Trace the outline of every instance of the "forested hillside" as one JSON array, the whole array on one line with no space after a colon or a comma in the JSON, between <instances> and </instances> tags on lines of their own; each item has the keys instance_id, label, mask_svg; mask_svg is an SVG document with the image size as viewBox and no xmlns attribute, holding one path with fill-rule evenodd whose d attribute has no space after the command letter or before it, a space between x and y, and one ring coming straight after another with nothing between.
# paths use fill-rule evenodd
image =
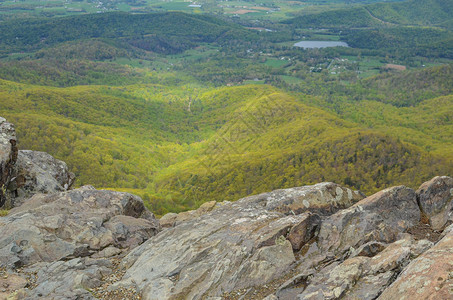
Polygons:
<instances>
[{"instance_id":1,"label":"forested hillside","mask_svg":"<svg viewBox=\"0 0 453 300\"><path fill-rule=\"evenodd\" d=\"M347 42L349 46L356 48L379 50L383 55L390 54L395 57L428 57L432 56L453 59L452 47L453 43L453 34L450 22L453 14L453 2L448 0L411 0L402 2L376 3L348 9L332 10L316 14L303 15L283 22L295 28L303 29L312 28L327 28L341 34L341 39Z\"/></svg>"},{"instance_id":2,"label":"forested hillside","mask_svg":"<svg viewBox=\"0 0 453 300\"><path fill-rule=\"evenodd\" d=\"M286 21L286 23L292 24L298 27L344 28L374 27L381 26L410 25L435 26L440 26L446 22L451 20L451 16L453 13L453 3L449 0L408 0L410 1L369 4L361 7L348 9L333 10L321 13L298 17Z\"/></svg>"},{"instance_id":3,"label":"forested hillside","mask_svg":"<svg viewBox=\"0 0 453 300\"><path fill-rule=\"evenodd\" d=\"M453 118L451 30L439 25L446 17L418 19L418 23L430 26L413 26L384 24L369 14L372 9L392 9L392 14L403 14L403 7L411 7L412 13L404 12L410 18L426 4L405 2L358 6L348 10L325 12L331 19L343 22L334 28L315 29L326 24L322 14L295 19L289 24L269 22L269 31L256 27L246 27L213 16L167 12L140 14L113 13L27 20L19 18L0 24L0 115L15 124L21 148L45 151L67 162L77 179L76 185L91 184L99 188L131 191L142 196L149 207L157 214L190 209L210 200L230 200L275 189L327 181L334 181L370 194L395 183L415 187L436 174L453 174ZM352 48L301 49L293 46L302 36L330 40L347 40ZM447 10L447 2L437 1L431 5ZM307 20L312 28L307 30L299 20Z\"/></svg>"},{"instance_id":4,"label":"forested hillside","mask_svg":"<svg viewBox=\"0 0 453 300\"><path fill-rule=\"evenodd\" d=\"M246 30L232 23L226 22L219 19L203 15L191 15L180 13L161 13L143 14L109 13L49 19L15 20L0 23L0 54L17 51L33 51L63 42L91 38L101 38L118 39L136 47L142 49L165 53L176 53L196 46L203 42L217 42L230 43L236 39L247 40L257 38L257 34Z\"/></svg>"},{"instance_id":5,"label":"forested hillside","mask_svg":"<svg viewBox=\"0 0 453 300\"><path fill-rule=\"evenodd\" d=\"M188 111L189 99L177 95L182 91L161 86L130 86L126 88L93 87L51 88L23 85L2 81L1 113L17 124L19 137L23 147L46 151L66 160L77 174L79 184L91 183L101 187L134 189L146 197L153 209L159 213L193 207L211 199L232 199L269 190L326 180L340 182L367 192L373 192L397 180L410 186L416 185L437 173L451 173L452 121L448 114L453 107L453 98L449 96L424 101L412 108L400 108L375 101L343 102L340 107L337 101L337 116L306 104L283 92L267 86L249 86L192 92L192 103ZM303 102L312 103L310 98L304 97Z\"/></svg>"}]
</instances>

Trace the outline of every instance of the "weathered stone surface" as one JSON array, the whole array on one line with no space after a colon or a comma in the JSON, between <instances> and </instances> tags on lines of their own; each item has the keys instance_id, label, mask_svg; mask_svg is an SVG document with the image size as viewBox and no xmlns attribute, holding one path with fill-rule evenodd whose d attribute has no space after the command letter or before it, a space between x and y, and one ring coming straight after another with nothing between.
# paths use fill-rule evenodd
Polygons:
<instances>
[{"instance_id":1,"label":"weathered stone surface","mask_svg":"<svg viewBox=\"0 0 453 300\"><path fill-rule=\"evenodd\" d=\"M39 193L54 193L68 190L72 186L75 177L73 173L69 172L67 165L62 161L56 159L50 155L44 152L25 150L20 150L18 153L18 158L16 164L16 177L15 184L16 194L14 206L19 206L23 200L27 199L33 195Z\"/></svg>"},{"instance_id":2,"label":"weathered stone surface","mask_svg":"<svg viewBox=\"0 0 453 300\"><path fill-rule=\"evenodd\" d=\"M383 250L386 246L386 244L380 242L372 241L361 245L358 249L354 249L351 254L351 256L365 256L372 257Z\"/></svg>"},{"instance_id":3,"label":"weathered stone surface","mask_svg":"<svg viewBox=\"0 0 453 300\"><path fill-rule=\"evenodd\" d=\"M173 227L175 224L178 214L176 213L167 213L159 219L159 222L162 228L166 228Z\"/></svg>"},{"instance_id":4,"label":"weathered stone surface","mask_svg":"<svg viewBox=\"0 0 453 300\"><path fill-rule=\"evenodd\" d=\"M337 299L355 284L363 274L369 258L363 257L356 257L347 260L340 264L336 263L330 265L314 277L302 294L298 295L298 299Z\"/></svg>"},{"instance_id":5,"label":"weathered stone surface","mask_svg":"<svg viewBox=\"0 0 453 300\"><path fill-rule=\"evenodd\" d=\"M416 241L408 235L406 237L391 244L382 251L373 257L359 256L349 258L342 262L335 262L324 268L309 281L308 285L302 293L298 295L298 299L354 299L375 299L391 283L393 278L410 262L411 258L418 255L423 251L432 246L432 243L426 240Z\"/></svg>"},{"instance_id":6,"label":"weathered stone surface","mask_svg":"<svg viewBox=\"0 0 453 300\"><path fill-rule=\"evenodd\" d=\"M95 299L89 290L102 285L101 279L112 272L112 264L107 260L102 259L80 258L76 258L68 261L59 261L48 263L37 263L30 267L25 269L26 273L37 273L36 287L31 290L26 290L22 291L25 299L91 299Z\"/></svg>"},{"instance_id":7,"label":"weathered stone surface","mask_svg":"<svg viewBox=\"0 0 453 300\"><path fill-rule=\"evenodd\" d=\"M8 216L0 219L0 263L5 266L27 265L41 261L48 262L89 255L106 247L112 245L119 247L134 247L148 237L156 234L159 229L158 222L146 208L140 198L131 194L108 191L100 191L88 186L75 190L49 195L37 194L21 206L11 210ZM135 218L146 218L142 220L135 220Z\"/></svg>"},{"instance_id":8,"label":"weathered stone surface","mask_svg":"<svg viewBox=\"0 0 453 300\"><path fill-rule=\"evenodd\" d=\"M315 217L307 218L308 214L292 215L285 215L285 213L306 211L308 209L297 209L296 205L311 201L311 210L326 213L354 201L354 193L331 183L317 185L280 191L241 199L235 202L217 205L215 209L196 218L189 219L163 231L140 246L136 248L123 259L123 267L128 268L124 278L119 284L125 286L131 285L135 282L144 299L174 299L181 297L188 299L198 299L202 297L221 297L224 293L265 283L281 276L290 270L295 260L290 242L286 239L294 226L304 227L300 222L317 221ZM306 223L307 232L315 225ZM297 234L295 228L292 233Z\"/></svg>"},{"instance_id":9,"label":"weathered stone surface","mask_svg":"<svg viewBox=\"0 0 453 300\"><path fill-rule=\"evenodd\" d=\"M451 216L453 207L453 178L445 176L437 176L427 182L423 183L417 191L416 191L422 211L429 219L430 224L434 230L441 230L445 225Z\"/></svg>"},{"instance_id":10,"label":"weathered stone surface","mask_svg":"<svg viewBox=\"0 0 453 300\"><path fill-rule=\"evenodd\" d=\"M345 188L337 184L329 182L325 182L314 185L298 187L286 189L276 190L271 192L245 198L248 201L254 201L263 203L268 209L285 213L292 213L299 214L305 211L314 211L318 213L325 213L330 214L340 209L345 208L364 198L362 193Z\"/></svg>"},{"instance_id":11,"label":"weathered stone surface","mask_svg":"<svg viewBox=\"0 0 453 300\"><path fill-rule=\"evenodd\" d=\"M238 282L237 288L244 288L250 286L245 282L252 281L257 285L264 284L274 278L274 274L284 274L295 260L291 244L288 240L283 239L275 244L276 245L261 248L255 253L251 259L243 264L240 268L238 274L238 279L245 283L242 287L240 282Z\"/></svg>"},{"instance_id":12,"label":"weathered stone surface","mask_svg":"<svg viewBox=\"0 0 453 300\"><path fill-rule=\"evenodd\" d=\"M271 246L276 244L276 240L280 237L287 237L292 228L306 218L305 214L298 216L283 216L274 220L270 222L264 227L257 229L255 233L258 238L255 242L254 247L259 248L267 246Z\"/></svg>"},{"instance_id":13,"label":"weathered stone surface","mask_svg":"<svg viewBox=\"0 0 453 300\"><path fill-rule=\"evenodd\" d=\"M18 151L16 144L16 133L13 125L9 123L3 118L0 117L0 207L4 206L8 208L18 206L25 200L37 193L51 193L68 190L74 182L74 174L68 171L66 163L56 159L47 153L27 150L22 150Z\"/></svg>"},{"instance_id":14,"label":"weathered stone surface","mask_svg":"<svg viewBox=\"0 0 453 300\"><path fill-rule=\"evenodd\" d=\"M327 218L321 224L319 236L319 245L322 250L332 252L337 255L348 251L351 247L355 249L368 242L375 241L389 243L395 241L399 233L418 223L420 219L420 211L417 204L415 192L413 190L402 186L387 189L377 193Z\"/></svg>"},{"instance_id":15,"label":"weathered stone surface","mask_svg":"<svg viewBox=\"0 0 453 300\"><path fill-rule=\"evenodd\" d=\"M453 299L453 293L452 289L453 283L453 233L449 232L445 237L441 239L438 243L414 260L406 267L393 284L382 293L378 299L383 300L391 300L395 299L395 295L398 295L398 299L402 300L415 299Z\"/></svg>"},{"instance_id":16,"label":"weathered stone surface","mask_svg":"<svg viewBox=\"0 0 453 300\"><path fill-rule=\"evenodd\" d=\"M214 209L217 203L216 201L210 201L202 204L198 209L185 212L182 212L178 214L174 213L169 213L161 217L159 220L161 227L164 228L172 227L182 222L196 218Z\"/></svg>"},{"instance_id":17,"label":"weathered stone surface","mask_svg":"<svg viewBox=\"0 0 453 300\"><path fill-rule=\"evenodd\" d=\"M97 252L90 257L94 258L109 258L120 254L124 252L120 249L113 246L110 246L106 248L98 252Z\"/></svg>"},{"instance_id":18,"label":"weathered stone surface","mask_svg":"<svg viewBox=\"0 0 453 300\"><path fill-rule=\"evenodd\" d=\"M155 220L149 220L122 215L117 215L112 218L104 224L104 227L112 232L114 239L113 245L114 245L120 248L127 248L131 249L141 244L157 233L157 228Z\"/></svg>"},{"instance_id":19,"label":"weathered stone surface","mask_svg":"<svg viewBox=\"0 0 453 300\"><path fill-rule=\"evenodd\" d=\"M18 151L16 144L16 135L14 127L12 124L7 122L4 118L0 117L0 207L4 207L10 208L12 205L14 193L12 193L11 182L14 182L15 178L15 164L17 159Z\"/></svg>"}]
</instances>

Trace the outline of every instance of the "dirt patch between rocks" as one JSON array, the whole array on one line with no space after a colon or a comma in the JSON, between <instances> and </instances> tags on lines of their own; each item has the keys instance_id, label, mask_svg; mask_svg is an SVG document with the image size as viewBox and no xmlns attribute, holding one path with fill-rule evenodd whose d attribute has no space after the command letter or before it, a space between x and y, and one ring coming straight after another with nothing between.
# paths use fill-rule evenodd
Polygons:
<instances>
[{"instance_id":1,"label":"dirt patch between rocks","mask_svg":"<svg viewBox=\"0 0 453 300\"><path fill-rule=\"evenodd\" d=\"M407 232L412 235L415 239L416 240L420 240L424 239L428 240L432 242L436 242L440 239L441 235L441 231L437 231L433 230L431 226L422 222L420 222L420 223L408 229Z\"/></svg>"},{"instance_id":2,"label":"dirt patch between rocks","mask_svg":"<svg viewBox=\"0 0 453 300\"><path fill-rule=\"evenodd\" d=\"M125 272L125 270L119 267L122 257L116 257L111 259L113 266L113 272L107 276L102 279L103 285L92 290L93 295L98 299L111 300L121 300L125 299L130 300L138 300L142 299L140 295L135 288L131 287L125 288L122 287L112 291L109 290L109 287L113 284L121 280Z\"/></svg>"}]
</instances>

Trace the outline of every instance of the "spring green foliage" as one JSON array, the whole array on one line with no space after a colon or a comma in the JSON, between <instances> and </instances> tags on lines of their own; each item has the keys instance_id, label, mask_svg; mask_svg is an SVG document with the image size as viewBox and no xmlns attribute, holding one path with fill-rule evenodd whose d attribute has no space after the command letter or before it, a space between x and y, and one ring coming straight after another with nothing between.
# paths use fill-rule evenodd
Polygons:
<instances>
[{"instance_id":1,"label":"spring green foliage","mask_svg":"<svg viewBox=\"0 0 453 300\"><path fill-rule=\"evenodd\" d=\"M175 13L132 14L118 13L47 19L7 21L0 24L0 50L6 57L0 61L0 115L16 125L20 148L47 151L67 163L77 176L77 185L92 184L97 187L134 192L143 197L150 208L157 214L190 209L210 200L230 200L275 189L328 181L333 181L371 193L396 183L415 187L433 175L453 175L453 99L452 64L398 73L382 71L379 67L395 58L417 65L450 57L450 31L437 24L443 20L420 16L419 24L435 23L436 27L384 25L369 13L376 14L380 4L329 13L344 21L347 16L358 18L326 32L307 30L308 34L326 36L330 39L344 38L361 49L348 48L303 50L292 47L291 37L301 33L300 29L290 30L282 24L274 25L282 31L260 34L210 16ZM368 55L366 62L379 76L358 80L359 65L354 61L363 55ZM393 14L403 14L404 3L389 5ZM268 83L257 85L239 85L248 82ZM418 9L427 4L410 4ZM416 16L415 10L405 15ZM335 31L343 29L341 37Z\"/></svg>"},{"instance_id":2,"label":"spring green foliage","mask_svg":"<svg viewBox=\"0 0 453 300\"><path fill-rule=\"evenodd\" d=\"M413 106L427 99L431 99L440 96L449 95L453 93L453 64L449 64L425 69L415 70L410 72L394 73L383 73L378 76L364 80L359 85L364 95L362 99L375 100L380 102L389 103L395 106ZM356 96L359 93L355 92ZM357 86L356 91L359 89Z\"/></svg>"},{"instance_id":3,"label":"spring green foliage","mask_svg":"<svg viewBox=\"0 0 453 300\"><path fill-rule=\"evenodd\" d=\"M195 206L209 199L224 200L233 200L245 195L254 194L274 189L302 185L326 180L338 182L358 188L368 193L374 192L383 187L399 181L410 186L415 186L436 173L451 173L451 156L449 161L442 155L436 156L403 141L413 139L411 135L404 135L406 123L400 127L368 129L374 125L358 126L363 119L356 123L350 123L316 108L303 105L285 94L275 92L270 95L247 101L247 108L242 107L233 112L232 121L227 123L210 139L201 145L201 149L194 157L169 168L164 176L158 174L156 189L172 200L172 205ZM452 154L444 146L452 144L439 136L439 141L431 146ZM425 134L419 132L417 137L430 136L428 125ZM367 114L363 118L379 118L378 114ZM420 178L420 169L422 174L428 174L426 178ZM399 119L399 112L395 114L395 119ZM451 137L451 129L447 135ZM444 132L440 129L435 132Z\"/></svg>"},{"instance_id":4,"label":"spring green foliage","mask_svg":"<svg viewBox=\"0 0 453 300\"><path fill-rule=\"evenodd\" d=\"M400 108L377 101L364 100L354 101L339 97L334 107L306 95L299 99L266 85L256 85L230 88L206 89L180 86L140 85L124 87L80 86L63 89L26 85L1 80L0 113L16 124L21 146L49 152L66 161L77 174L78 184L93 184L98 187L129 189L142 195L157 214L195 207L208 200L234 200L243 196L275 189L313 183L326 180L338 182L370 193L398 182L414 187L435 174L451 174L453 126L449 113L453 107L453 97L447 96L426 100L410 108ZM313 104L330 109L333 113L317 108Z\"/></svg>"},{"instance_id":5,"label":"spring green foliage","mask_svg":"<svg viewBox=\"0 0 453 300\"><path fill-rule=\"evenodd\" d=\"M0 62L0 78L20 82L41 85L58 86L62 87L69 86L95 84L102 84L117 85L130 84L143 81L143 75L129 67L110 62L99 62L86 60L74 59L43 58L38 60L28 60Z\"/></svg>"}]
</instances>

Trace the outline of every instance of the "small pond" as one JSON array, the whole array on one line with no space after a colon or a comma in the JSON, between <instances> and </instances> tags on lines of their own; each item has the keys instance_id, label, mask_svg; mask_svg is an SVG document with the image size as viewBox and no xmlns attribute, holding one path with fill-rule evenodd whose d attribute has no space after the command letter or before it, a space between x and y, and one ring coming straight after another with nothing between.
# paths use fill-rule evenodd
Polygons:
<instances>
[{"instance_id":1,"label":"small pond","mask_svg":"<svg viewBox=\"0 0 453 300\"><path fill-rule=\"evenodd\" d=\"M299 47L306 49L313 48L318 48L335 47L339 46L344 47L349 47L347 43L339 41L300 41L302 42L295 43L294 46Z\"/></svg>"}]
</instances>

